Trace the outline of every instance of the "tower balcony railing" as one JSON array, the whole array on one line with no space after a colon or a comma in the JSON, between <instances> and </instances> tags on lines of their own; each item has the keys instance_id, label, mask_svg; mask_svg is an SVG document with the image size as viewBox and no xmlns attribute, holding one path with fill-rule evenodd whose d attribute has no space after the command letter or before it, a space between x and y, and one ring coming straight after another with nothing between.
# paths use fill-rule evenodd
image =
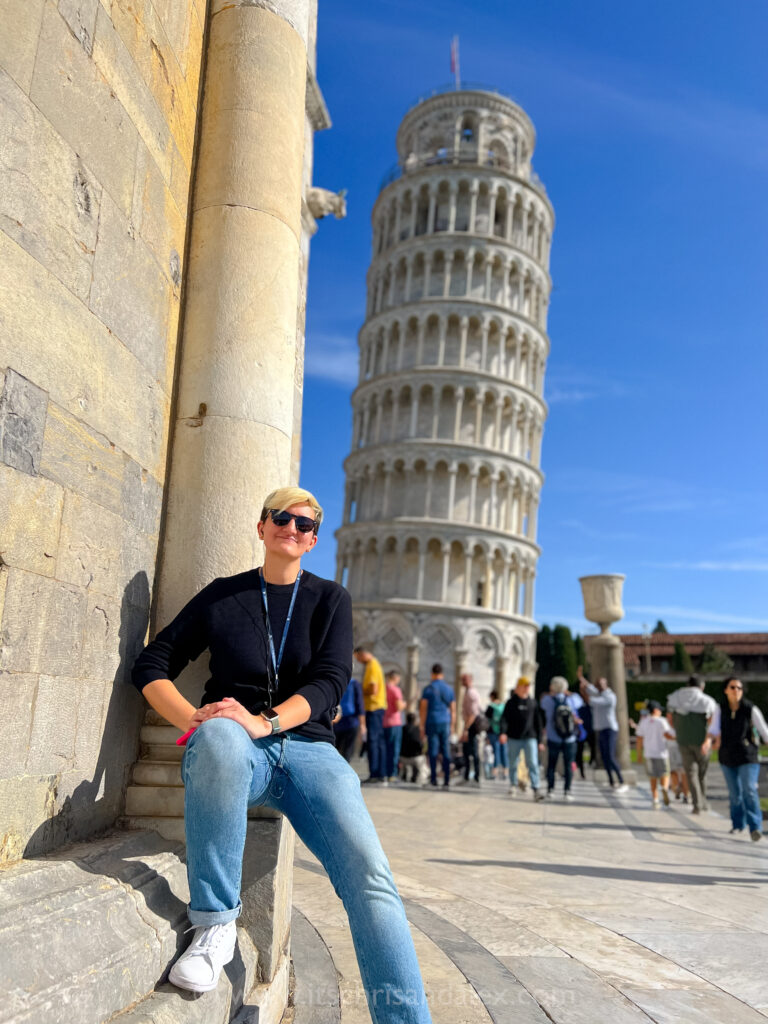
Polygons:
<instances>
[{"instance_id":1,"label":"tower balcony railing","mask_svg":"<svg viewBox=\"0 0 768 1024\"><path fill-rule=\"evenodd\" d=\"M380 191L401 178L426 168L442 166L471 166L503 170L520 177L516 163L490 149L481 154L474 145L455 149L441 148L430 154L415 155L411 154L404 163L395 163L383 177L380 184ZM527 183L546 197L546 188L536 172L531 169Z\"/></svg>"}]
</instances>

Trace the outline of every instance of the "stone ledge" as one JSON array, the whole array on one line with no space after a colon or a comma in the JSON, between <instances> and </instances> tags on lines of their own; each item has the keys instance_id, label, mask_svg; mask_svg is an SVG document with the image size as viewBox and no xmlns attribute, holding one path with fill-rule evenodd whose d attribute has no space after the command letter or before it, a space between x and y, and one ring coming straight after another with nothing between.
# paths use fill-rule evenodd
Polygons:
<instances>
[{"instance_id":1,"label":"stone ledge","mask_svg":"<svg viewBox=\"0 0 768 1024\"><path fill-rule=\"evenodd\" d=\"M132 1024L195 1020L224 1024L241 1011L246 995L252 1008L264 1004L258 1020L278 1023L287 1000L288 963L276 963L271 984L254 986L258 975L257 952L245 929L238 928L238 951L216 991L196 1000L169 986L160 984L183 941L188 893L182 846L151 832L113 833L99 840L66 848L44 858L22 861L0 874L0 1021L4 1024L72 1024L99 1024L113 1017Z\"/></svg>"}]
</instances>

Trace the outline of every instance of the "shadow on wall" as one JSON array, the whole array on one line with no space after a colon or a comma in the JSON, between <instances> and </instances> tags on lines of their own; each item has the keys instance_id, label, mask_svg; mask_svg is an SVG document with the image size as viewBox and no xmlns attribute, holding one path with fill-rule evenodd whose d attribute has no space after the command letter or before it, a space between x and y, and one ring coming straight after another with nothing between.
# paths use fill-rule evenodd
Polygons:
<instances>
[{"instance_id":1,"label":"shadow on wall","mask_svg":"<svg viewBox=\"0 0 768 1024\"><path fill-rule=\"evenodd\" d=\"M100 747L92 779L83 781L66 797L58 811L39 826L25 846L23 857L34 857L51 851L65 844L81 840L112 826L121 812L129 774L137 756L139 731L143 714L143 701L137 692L128 682L134 661L143 647L149 621L150 605L150 590L147 574L143 571L135 574L125 588L121 604L118 651L119 663L113 680L103 727Z\"/></svg>"}]
</instances>

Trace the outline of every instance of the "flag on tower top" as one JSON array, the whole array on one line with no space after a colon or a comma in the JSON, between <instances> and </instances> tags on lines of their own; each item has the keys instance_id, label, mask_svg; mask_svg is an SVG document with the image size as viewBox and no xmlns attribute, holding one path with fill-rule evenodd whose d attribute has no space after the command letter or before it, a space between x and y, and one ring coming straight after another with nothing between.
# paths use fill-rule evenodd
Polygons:
<instances>
[{"instance_id":1,"label":"flag on tower top","mask_svg":"<svg viewBox=\"0 0 768 1024\"><path fill-rule=\"evenodd\" d=\"M457 35L452 38L450 56L450 67L451 73L455 75L456 87L458 90L460 87L460 75L459 52L459 38Z\"/></svg>"}]
</instances>

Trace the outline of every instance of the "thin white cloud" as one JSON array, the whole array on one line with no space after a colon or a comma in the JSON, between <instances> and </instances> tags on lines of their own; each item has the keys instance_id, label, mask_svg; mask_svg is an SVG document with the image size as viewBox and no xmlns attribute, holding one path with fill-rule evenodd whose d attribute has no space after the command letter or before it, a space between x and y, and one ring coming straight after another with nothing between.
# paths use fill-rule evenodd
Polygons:
<instances>
[{"instance_id":1,"label":"thin white cloud","mask_svg":"<svg viewBox=\"0 0 768 1024\"><path fill-rule=\"evenodd\" d=\"M601 400L626 396L628 390L625 384L616 380L601 378L599 374L586 374L582 371L561 366L547 374L545 385L545 397L549 405Z\"/></svg>"},{"instance_id":2,"label":"thin white cloud","mask_svg":"<svg viewBox=\"0 0 768 1024\"><path fill-rule=\"evenodd\" d=\"M678 570L729 572L768 572L768 561L692 561L652 562L644 564L652 568Z\"/></svg>"},{"instance_id":3,"label":"thin white cloud","mask_svg":"<svg viewBox=\"0 0 768 1024\"><path fill-rule=\"evenodd\" d=\"M344 335L312 334L307 340L305 358L305 376L320 379L351 388L358 383L359 352L357 344L354 338Z\"/></svg>"},{"instance_id":4,"label":"thin white cloud","mask_svg":"<svg viewBox=\"0 0 768 1024\"><path fill-rule=\"evenodd\" d=\"M755 627L762 629L768 629L768 618L761 618L721 613L707 610L695 609L677 606L631 606L627 610L634 614L662 617L666 620L676 619L681 620L690 628L690 623L696 623L710 625L719 625L738 628ZM675 624L675 629L680 632L680 624ZM671 622L667 622L668 627L673 631ZM707 628L701 625L697 628Z\"/></svg>"}]
</instances>

